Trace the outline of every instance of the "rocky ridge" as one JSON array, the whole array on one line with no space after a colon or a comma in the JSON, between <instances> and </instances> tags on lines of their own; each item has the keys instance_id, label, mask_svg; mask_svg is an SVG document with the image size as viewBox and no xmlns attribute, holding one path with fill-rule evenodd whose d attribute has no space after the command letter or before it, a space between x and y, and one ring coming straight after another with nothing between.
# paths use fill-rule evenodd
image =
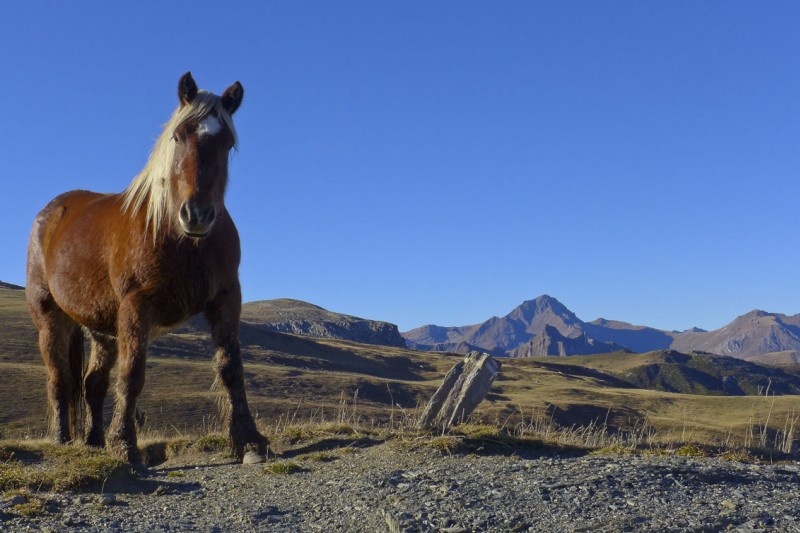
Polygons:
<instances>
[{"instance_id":1,"label":"rocky ridge","mask_svg":"<svg viewBox=\"0 0 800 533\"><path fill-rule=\"evenodd\" d=\"M526 301L503 317L493 317L482 323L469 326L447 327L427 325L402 333L409 347L420 350L466 352L476 350L482 350L497 356L585 355L595 353L606 353L622 349L640 353L657 350L672 349L684 352L699 351L773 363L793 363L800 359L800 313L793 316L756 310L741 316L722 328L712 331L694 328L684 331L668 331L601 318L590 322L584 322L558 300L546 294L533 300Z\"/></svg>"},{"instance_id":2,"label":"rocky ridge","mask_svg":"<svg viewBox=\"0 0 800 533\"><path fill-rule=\"evenodd\" d=\"M322 338L337 338L367 344L401 347L406 347L405 342L396 325L381 321L365 319L343 314L331 312L318 306L298 300L288 299L277 299L244 303L242 309L242 322L270 331Z\"/></svg>"}]
</instances>

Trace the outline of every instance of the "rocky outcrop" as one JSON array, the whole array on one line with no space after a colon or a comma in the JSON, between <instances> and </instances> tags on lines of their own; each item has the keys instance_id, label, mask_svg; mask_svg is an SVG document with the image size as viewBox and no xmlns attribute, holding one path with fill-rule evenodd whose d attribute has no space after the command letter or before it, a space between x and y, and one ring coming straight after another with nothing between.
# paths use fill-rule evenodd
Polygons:
<instances>
[{"instance_id":1,"label":"rocky outcrop","mask_svg":"<svg viewBox=\"0 0 800 533\"><path fill-rule=\"evenodd\" d=\"M509 356L519 357L562 356L600 354L627 350L624 346L613 343L607 343L588 338L585 333L573 338L562 335L555 327L546 325L543 332L533 338L527 343L509 352Z\"/></svg>"},{"instance_id":2,"label":"rocky outcrop","mask_svg":"<svg viewBox=\"0 0 800 533\"><path fill-rule=\"evenodd\" d=\"M418 427L443 431L452 426L467 421L473 411L487 395L501 367L501 363L487 354L478 352L470 352L464 360L455 364L446 375L442 383L428 403L418 422Z\"/></svg>"},{"instance_id":3,"label":"rocky outcrop","mask_svg":"<svg viewBox=\"0 0 800 533\"><path fill-rule=\"evenodd\" d=\"M361 343L405 348L406 344L396 325L381 321L370 320L328 311L318 306L302 301L290 299L273 300L250 302L243 305L242 312L242 322L266 330L311 337L343 339Z\"/></svg>"}]
</instances>

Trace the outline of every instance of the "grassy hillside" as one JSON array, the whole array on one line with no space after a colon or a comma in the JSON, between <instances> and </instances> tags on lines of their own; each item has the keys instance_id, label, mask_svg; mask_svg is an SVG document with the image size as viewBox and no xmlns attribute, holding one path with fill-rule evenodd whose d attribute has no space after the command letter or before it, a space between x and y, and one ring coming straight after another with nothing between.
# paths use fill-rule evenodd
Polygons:
<instances>
[{"instance_id":1,"label":"grassy hillside","mask_svg":"<svg viewBox=\"0 0 800 533\"><path fill-rule=\"evenodd\" d=\"M773 352L746 357L745 360L756 363L778 366L791 366L800 364L800 352L789 350L787 351Z\"/></svg>"},{"instance_id":2,"label":"grassy hillside","mask_svg":"<svg viewBox=\"0 0 800 533\"><path fill-rule=\"evenodd\" d=\"M576 365L609 373L636 387L661 391L707 395L758 395L775 394L779 395L800 394L800 375L796 366L773 367L732 357L709 354L685 354L671 350L661 350L642 354L623 352L611 354L563 358L555 362L559 364ZM545 362L549 359L538 359Z\"/></svg>"},{"instance_id":3,"label":"grassy hillside","mask_svg":"<svg viewBox=\"0 0 800 533\"><path fill-rule=\"evenodd\" d=\"M799 405L797 396L721 396L674 393L638 388L625 378L625 372L664 360L656 354L612 354L578 358L504 359L502 371L487 400L480 406L477 416L487 422L507 426L555 423L565 426L607 423L611 429L651 428L660 439L745 442L783 430ZM392 417L412 416L418 403L426 402L450 367L463 356L454 354L422 352L329 339L323 340L264 331L243 324L242 338L249 402L262 423L273 425L345 415L384 424ZM147 427L170 434L218 428L215 405L216 395L209 389L214 377L208 338L197 321L155 342L148 358L146 384L139 404L147 411ZM22 292L2 289L0 299L0 434L10 437L40 432L45 428L46 399L43 368L36 346L36 333L28 317Z\"/></svg>"}]
</instances>

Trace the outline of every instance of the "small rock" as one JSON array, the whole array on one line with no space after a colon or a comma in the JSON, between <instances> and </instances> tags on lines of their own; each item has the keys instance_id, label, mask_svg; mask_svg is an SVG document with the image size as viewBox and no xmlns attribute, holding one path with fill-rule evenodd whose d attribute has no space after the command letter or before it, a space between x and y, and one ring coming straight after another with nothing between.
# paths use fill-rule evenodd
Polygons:
<instances>
[{"instance_id":1,"label":"small rock","mask_svg":"<svg viewBox=\"0 0 800 533\"><path fill-rule=\"evenodd\" d=\"M411 471L404 472L400 474L403 478L410 480L418 479L421 475L422 477L422 472L418 471L410 470Z\"/></svg>"},{"instance_id":2,"label":"small rock","mask_svg":"<svg viewBox=\"0 0 800 533\"><path fill-rule=\"evenodd\" d=\"M266 457L263 455L261 455L254 451L248 451L243 458L242 464L248 465L249 464L257 464L266 462Z\"/></svg>"},{"instance_id":3,"label":"small rock","mask_svg":"<svg viewBox=\"0 0 800 533\"><path fill-rule=\"evenodd\" d=\"M101 494L98 498L98 502L102 505L106 506L115 504L117 500L115 494Z\"/></svg>"}]
</instances>

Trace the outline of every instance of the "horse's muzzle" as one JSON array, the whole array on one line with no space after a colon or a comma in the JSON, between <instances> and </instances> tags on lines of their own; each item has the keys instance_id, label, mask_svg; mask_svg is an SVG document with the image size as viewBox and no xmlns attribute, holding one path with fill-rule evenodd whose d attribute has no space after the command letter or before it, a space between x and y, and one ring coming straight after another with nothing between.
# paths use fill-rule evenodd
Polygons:
<instances>
[{"instance_id":1,"label":"horse's muzzle","mask_svg":"<svg viewBox=\"0 0 800 533\"><path fill-rule=\"evenodd\" d=\"M187 236L198 238L206 237L214 223L216 216L216 211L213 205L200 206L192 202L185 202L181 207L179 213L179 220L182 229Z\"/></svg>"}]
</instances>

